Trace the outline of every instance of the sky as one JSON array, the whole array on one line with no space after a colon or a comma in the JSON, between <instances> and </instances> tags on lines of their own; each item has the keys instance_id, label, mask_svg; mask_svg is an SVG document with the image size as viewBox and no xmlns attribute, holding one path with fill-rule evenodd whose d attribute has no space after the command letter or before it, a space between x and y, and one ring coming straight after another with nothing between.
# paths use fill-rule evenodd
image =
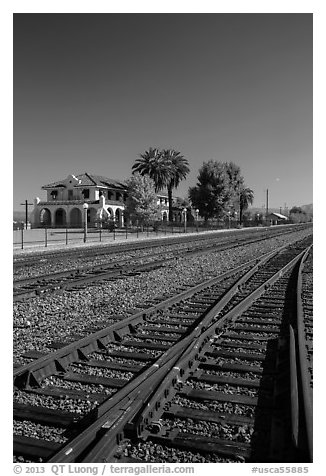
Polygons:
<instances>
[{"instance_id":1,"label":"sky","mask_svg":"<svg viewBox=\"0 0 326 476\"><path fill-rule=\"evenodd\" d=\"M240 166L246 185L254 190L254 207L260 207L266 203L266 190L269 190L269 207L282 208L313 203L312 173L313 73L312 29L313 17L311 13L224 14L220 13L194 14L107 13L91 14L35 14L15 13L13 27L13 209L24 211L22 204L27 198L31 204L35 196L46 199L41 185L85 172L117 179L128 179L131 174L131 167L140 154L150 147L174 148L188 159L191 171L175 192L177 196L186 197L189 187L196 184L199 169L205 160L232 161Z\"/></svg>"}]
</instances>

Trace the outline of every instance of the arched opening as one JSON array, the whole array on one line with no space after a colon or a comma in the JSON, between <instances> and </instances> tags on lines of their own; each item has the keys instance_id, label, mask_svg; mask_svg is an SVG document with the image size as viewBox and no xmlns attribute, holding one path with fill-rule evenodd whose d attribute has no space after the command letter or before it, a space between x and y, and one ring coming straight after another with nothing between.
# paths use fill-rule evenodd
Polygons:
<instances>
[{"instance_id":1,"label":"arched opening","mask_svg":"<svg viewBox=\"0 0 326 476\"><path fill-rule=\"evenodd\" d=\"M87 218L88 224L92 226L94 225L96 220L96 216L97 210L94 208L90 208L88 209Z\"/></svg>"},{"instance_id":2,"label":"arched opening","mask_svg":"<svg viewBox=\"0 0 326 476\"><path fill-rule=\"evenodd\" d=\"M40 215L40 225L43 226L50 227L52 223L51 220L51 213L49 209L45 208L41 210Z\"/></svg>"},{"instance_id":3,"label":"arched opening","mask_svg":"<svg viewBox=\"0 0 326 476\"><path fill-rule=\"evenodd\" d=\"M122 212L118 207L115 212L115 219L116 223L120 226L122 226Z\"/></svg>"},{"instance_id":4,"label":"arched opening","mask_svg":"<svg viewBox=\"0 0 326 476\"><path fill-rule=\"evenodd\" d=\"M109 214L109 219L112 220L113 220L114 216L113 210L110 206L109 208L108 206L107 211Z\"/></svg>"},{"instance_id":5,"label":"arched opening","mask_svg":"<svg viewBox=\"0 0 326 476\"><path fill-rule=\"evenodd\" d=\"M57 227L61 227L66 226L66 212L65 210L60 208L61 209L57 209L55 213L55 226Z\"/></svg>"},{"instance_id":6,"label":"arched opening","mask_svg":"<svg viewBox=\"0 0 326 476\"><path fill-rule=\"evenodd\" d=\"M81 210L77 208L73 208L71 211L70 216L70 223L71 227L82 227L82 214Z\"/></svg>"}]
</instances>

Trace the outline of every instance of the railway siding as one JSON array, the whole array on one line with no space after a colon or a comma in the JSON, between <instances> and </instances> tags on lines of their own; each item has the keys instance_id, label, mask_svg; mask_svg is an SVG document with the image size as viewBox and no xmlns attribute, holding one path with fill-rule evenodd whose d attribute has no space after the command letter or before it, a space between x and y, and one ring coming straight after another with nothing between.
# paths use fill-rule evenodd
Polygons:
<instances>
[{"instance_id":1,"label":"railway siding","mask_svg":"<svg viewBox=\"0 0 326 476\"><path fill-rule=\"evenodd\" d=\"M57 457L51 456L47 447L41 444L42 434L47 442L53 437L52 428L40 421L40 411L32 413L25 434L18 423L24 413L22 407L17 407L16 428L21 428L14 439L16 452L34 458L38 451L42 458L58 461L72 461L102 427L103 440L87 455L88 461L100 461L110 449L115 452L115 439L111 433L111 429L119 430L115 435L124 435L127 442L124 448L126 458L140 457L135 452L127 450L128 438L142 437L137 445L161 446L167 437L181 459L180 452L190 454L196 446L191 435L196 434L197 448L211 447L214 454L205 455L205 460L228 461L231 457L243 462L250 457L253 431L252 420L241 420L241 416L248 419L256 418L257 399L266 402L262 412L259 407L260 418L268 418L271 399L269 395L273 374L273 358L267 366L266 351L271 352L269 342L278 338L283 321L272 311L273 307L282 314L283 305L274 306L282 296L282 286L261 303L259 298L268 292L274 281L288 281L277 270L296 255L300 246L294 244L287 253L281 251L272 259L265 258L268 264L266 270L261 264L254 275L252 265L247 264L241 271L232 269L223 277L216 278L198 287L195 292L187 285L181 297L173 296L165 303L150 306L126 319L119 319L111 325L77 344L57 343L58 350L55 354L46 356L14 372L17 403L34 406L33 397L43 406L48 396L51 405L57 399L71 399L71 406L79 399L87 402L80 419L67 422L67 415L62 415L61 426L65 423L65 432L58 433L58 444L72 444L73 452L60 448ZM234 409L235 419L223 426L211 416L208 424L199 419L185 427L185 414L178 415L179 429L171 435L170 418L165 407L179 391L181 399L193 401L210 392L210 400ZM144 397L154 402L147 407L149 412L138 420L132 421L144 404ZM242 320L234 336L225 326L238 318L241 308ZM262 317L257 318L260 306L269 310L265 326ZM151 395L160 380L162 389L159 397ZM115 413L116 403L123 409L123 399L129 402L124 411ZM39 442L25 440L38 430ZM235 352L231 345L242 341L242 350ZM220 441L224 431L233 437L227 442ZM253 316L243 316L256 301ZM238 387L244 388L237 397L233 389ZM242 384L248 375L253 384ZM250 353L246 351L253 339L255 341ZM124 414L131 410L127 426ZM30 451L22 449L22 437ZM79 436L71 440L78 427ZM254 391L258 388L261 393L258 398ZM36 430L33 420L41 426ZM187 389L182 387L188 378ZM54 411L62 411L58 405ZM260 387L261 379L265 384ZM205 302L208 293L210 298ZM63 441L61 435L68 440Z\"/></svg>"},{"instance_id":2,"label":"railway siding","mask_svg":"<svg viewBox=\"0 0 326 476\"><path fill-rule=\"evenodd\" d=\"M295 293L292 286L291 296L284 302L285 306L279 300L279 334L276 338L268 332L263 332L261 344L254 343L254 353L260 350L259 357L243 352L234 355L229 332L219 334L205 351L205 359L200 358L196 372L190 371L190 377L183 378L182 372L187 372L186 367L179 364L180 370L177 385L169 376L169 382L163 382L160 389L147 404L141 416L134 421L134 436L130 436L115 454L111 453L111 461L126 462L130 457L141 462L158 460L170 462L174 460L169 457L163 459L165 455L177 450L179 462L207 462L221 460L234 461L292 461L296 458L309 458L309 443L293 441L293 423L289 422L287 417L290 400L289 391L286 398L288 405L280 405L280 398L284 399L285 389L280 392L280 380L285 378L280 371L285 362L280 362L289 322L286 318ZM273 300L280 299L283 290L285 299L288 281L286 274L276 284L276 294L272 286L256 303L263 308L267 298ZM100 442L90 456L98 458L104 453ZM274 426L282 427L285 434L281 439L286 442L284 447L279 442L280 432ZM164 393L169 384L173 387L168 399ZM222 352L213 351L211 346L223 348ZM247 338L243 348L248 349ZM224 349L230 347L230 352L226 354ZM151 422L159 421L159 425ZM234 365L235 360L240 362ZM296 453L300 450L300 456Z\"/></svg>"},{"instance_id":3,"label":"railway siding","mask_svg":"<svg viewBox=\"0 0 326 476\"><path fill-rule=\"evenodd\" d=\"M183 286L191 286L195 283L202 282L210 276L217 276L237 265L274 249L279 246L309 234L309 230L297 232L294 236L288 235L271 239L265 242L247 245L217 253L212 252L204 256L188 257L157 270L152 271L140 276L131 276L115 281L104 281L99 283L89 284L83 289L64 291L59 294L52 294L37 296L25 302L14 303L14 360L17 365L28 362L26 353L31 351L48 352L53 342L70 339L74 341L74 336L86 335L95 330L105 327L119 316L123 318L137 311L137 307L145 308L166 295L171 295Z\"/></svg>"}]
</instances>

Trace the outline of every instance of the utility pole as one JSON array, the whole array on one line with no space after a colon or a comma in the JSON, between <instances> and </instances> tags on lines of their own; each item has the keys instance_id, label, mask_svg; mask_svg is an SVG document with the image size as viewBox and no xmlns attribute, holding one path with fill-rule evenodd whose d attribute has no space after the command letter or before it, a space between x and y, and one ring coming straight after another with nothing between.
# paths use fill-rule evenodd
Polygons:
<instances>
[{"instance_id":1,"label":"utility pole","mask_svg":"<svg viewBox=\"0 0 326 476\"><path fill-rule=\"evenodd\" d=\"M284 203L284 210L285 216L289 217L288 216L288 210L287 205L288 204Z\"/></svg>"},{"instance_id":2,"label":"utility pole","mask_svg":"<svg viewBox=\"0 0 326 476\"><path fill-rule=\"evenodd\" d=\"M268 210L268 206L269 206L268 202L269 196L268 194L269 192L267 188L266 193L266 219L267 221Z\"/></svg>"},{"instance_id":3,"label":"utility pole","mask_svg":"<svg viewBox=\"0 0 326 476\"><path fill-rule=\"evenodd\" d=\"M21 203L20 205L25 205L25 227L27 230L28 216L28 207L29 205L33 205L33 203L28 203L28 200L25 200L25 203Z\"/></svg>"}]
</instances>

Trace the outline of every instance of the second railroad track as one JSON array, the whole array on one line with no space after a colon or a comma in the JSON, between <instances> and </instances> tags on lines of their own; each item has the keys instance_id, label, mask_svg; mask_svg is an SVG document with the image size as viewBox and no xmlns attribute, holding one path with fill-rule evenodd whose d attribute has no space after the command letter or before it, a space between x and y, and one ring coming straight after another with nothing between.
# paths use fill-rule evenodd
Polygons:
<instances>
[{"instance_id":1,"label":"second railroad track","mask_svg":"<svg viewBox=\"0 0 326 476\"><path fill-rule=\"evenodd\" d=\"M312 424L311 389L312 368L306 348L310 328L307 319L302 329L300 311L303 265L309 255L312 238L308 237L229 271L222 275L195 286L183 287L178 294L123 319L117 318L114 323L103 329L76 341L54 342L52 353L42 355L36 351L29 351L26 356L31 362L14 369L14 457L16 461L71 462L168 462L299 461L310 461L312 457L311 428Z\"/></svg>"}]
</instances>

